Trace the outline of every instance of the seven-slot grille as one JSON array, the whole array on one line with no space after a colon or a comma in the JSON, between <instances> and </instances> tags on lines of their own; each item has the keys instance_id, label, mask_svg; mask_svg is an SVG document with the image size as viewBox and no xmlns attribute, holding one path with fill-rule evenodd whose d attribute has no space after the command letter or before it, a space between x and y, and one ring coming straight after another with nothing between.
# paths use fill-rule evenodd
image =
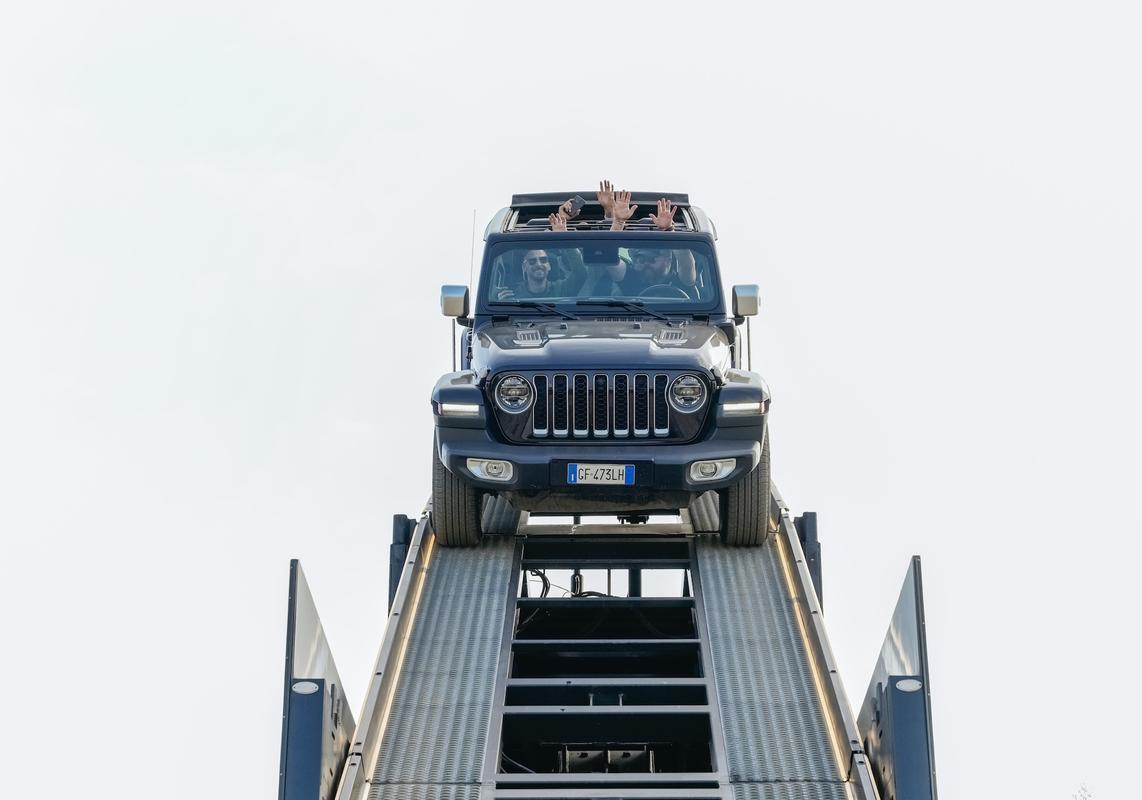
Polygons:
<instances>
[{"instance_id":1,"label":"seven-slot grille","mask_svg":"<svg viewBox=\"0 0 1142 800\"><path fill-rule=\"evenodd\" d=\"M532 438L638 438L667 437L670 433L670 409L666 394L671 379L667 374L574 372L536 375L531 378L536 394L532 415Z\"/></svg>"}]
</instances>

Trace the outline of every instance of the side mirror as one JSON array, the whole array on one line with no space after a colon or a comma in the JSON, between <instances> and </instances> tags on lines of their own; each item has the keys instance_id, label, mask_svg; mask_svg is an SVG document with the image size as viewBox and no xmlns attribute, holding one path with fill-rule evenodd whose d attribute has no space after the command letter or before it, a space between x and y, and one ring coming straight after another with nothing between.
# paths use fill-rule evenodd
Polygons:
<instances>
[{"instance_id":1,"label":"side mirror","mask_svg":"<svg viewBox=\"0 0 1142 800\"><path fill-rule=\"evenodd\" d=\"M462 318L468 316L469 306L469 290L467 286L455 285L443 285L441 291L440 301L442 314L447 317Z\"/></svg>"},{"instance_id":2,"label":"side mirror","mask_svg":"<svg viewBox=\"0 0 1142 800\"><path fill-rule=\"evenodd\" d=\"M759 289L758 285L749 285L735 285L732 289L732 301L733 313L735 317L757 316L760 304Z\"/></svg>"}]
</instances>

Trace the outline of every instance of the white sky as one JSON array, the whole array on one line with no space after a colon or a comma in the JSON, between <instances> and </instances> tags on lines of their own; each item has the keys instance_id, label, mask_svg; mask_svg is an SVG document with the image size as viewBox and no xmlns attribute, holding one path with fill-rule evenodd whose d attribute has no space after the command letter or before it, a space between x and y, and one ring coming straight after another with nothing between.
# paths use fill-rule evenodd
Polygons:
<instances>
[{"instance_id":1,"label":"white sky","mask_svg":"<svg viewBox=\"0 0 1142 800\"><path fill-rule=\"evenodd\" d=\"M1136 723L1142 708L1130 678L1138 654L1139 414L1141 142L1139 12L1133 3L990 2L901 3L558 5L111 3L5 4L0 14L0 599L4 639L0 796L54 796L76 783L91 797L271 797L276 787L288 558L302 558L354 708L359 707L383 626L390 514L418 512L429 492L430 387L449 364L448 323L438 315L438 285L467 280L472 208L482 224L515 191L590 189L604 175L631 189L686 191L716 219L726 282L759 282L764 306L755 329L755 363L776 393L771 422L775 479L793 507L820 512L827 622L851 699L860 701L911 553L924 556L941 796L1070 798L1083 782L1098 799L1136 796Z\"/></svg>"}]
</instances>

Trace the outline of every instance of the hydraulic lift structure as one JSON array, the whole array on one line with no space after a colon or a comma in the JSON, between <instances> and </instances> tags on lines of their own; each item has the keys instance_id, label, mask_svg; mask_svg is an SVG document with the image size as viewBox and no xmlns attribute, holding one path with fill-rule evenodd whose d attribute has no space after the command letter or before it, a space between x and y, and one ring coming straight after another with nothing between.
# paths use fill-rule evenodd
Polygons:
<instances>
[{"instance_id":1,"label":"hydraulic lift structure","mask_svg":"<svg viewBox=\"0 0 1142 800\"><path fill-rule=\"evenodd\" d=\"M354 725L299 563L291 563L279 800L546 800L553 798L648 800L719 798L732 800L936 800L920 564L914 557L859 716L854 717L840 680L824 627L815 514L794 518L776 490L770 501L769 537L761 548L730 548L713 535L694 535L685 512L672 524L545 525L525 514L515 536L486 536L477 548L440 548L426 514L417 520L395 517L389 621L364 703Z\"/></svg>"}]
</instances>

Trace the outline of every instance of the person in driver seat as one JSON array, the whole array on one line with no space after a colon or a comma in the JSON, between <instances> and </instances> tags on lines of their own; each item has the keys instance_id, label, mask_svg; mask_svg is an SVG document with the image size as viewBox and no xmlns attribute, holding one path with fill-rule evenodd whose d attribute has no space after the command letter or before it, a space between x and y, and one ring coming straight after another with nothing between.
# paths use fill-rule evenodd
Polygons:
<instances>
[{"instance_id":1,"label":"person in driver seat","mask_svg":"<svg viewBox=\"0 0 1142 800\"><path fill-rule=\"evenodd\" d=\"M687 249L675 250L667 248L632 248L628 251L632 262L619 286L622 294L629 297L638 296L655 287L669 287L653 292L653 296L666 297L683 295L692 299L698 299L696 264L692 253Z\"/></svg>"},{"instance_id":2,"label":"person in driver seat","mask_svg":"<svg viewBox=\"0 0 1142 800\"><path fill-rule=\"evenodd\" d=\"M568 266L569 275L559 280L549 280L551 268L551 260L546 250L536 249L524 252L522 263L523 280L513 288L501 288L497 294L497 300L558 297L575 297L587 278L587 269L581 259L571 260Z\"/></svg>"}]
</instances>

